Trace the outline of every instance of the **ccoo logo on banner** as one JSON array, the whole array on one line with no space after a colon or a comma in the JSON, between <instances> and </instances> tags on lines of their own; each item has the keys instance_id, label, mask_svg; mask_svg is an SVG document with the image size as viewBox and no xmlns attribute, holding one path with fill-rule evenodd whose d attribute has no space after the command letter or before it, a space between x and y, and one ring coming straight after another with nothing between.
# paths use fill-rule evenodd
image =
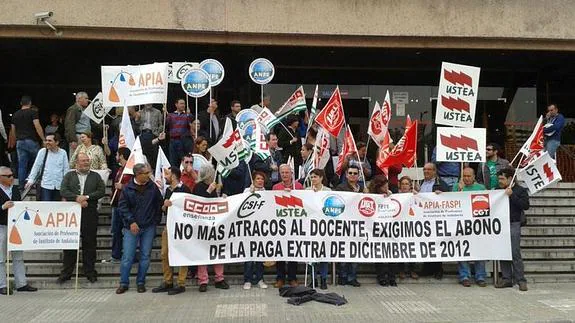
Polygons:
<instances>
[{"instance_id":1,"label":"ccoo logo on banner","mask_svg":"<svg viewBox=\"0 0 575 323\"><path fill-rule=\"evenodd\" d=\"M442 63L435 123L443 125L470 128L474 128L474 122L478 90L480 71L481 68L444 62Z\"/></svg>"},{"instance_id":2,"label":"ccoo logo on banner","mask_svg":"<svg viewBox=\"0 0 575 323\"><path fill-rule=\"evenodd\" d=\"M442 162L485 162L486 158L485 154L486 148L486 128L463 128L437 127L437 143L436 160Z\"/></svg>"},{"instance_id":3,"label":"ccoo logo on banner","mask_svg":"<svg viewBox=\"0 0 575 323\"><path fill-rule=\"evenodd\" d=\"M517 175L519 179L524 181L531 194L534 194L542 190L552 184L560 181L562 177L557 168L555 161L549 156L547 151L540 156L532 161L528 166L520 170Z\"/></svg>"}]
</instances>

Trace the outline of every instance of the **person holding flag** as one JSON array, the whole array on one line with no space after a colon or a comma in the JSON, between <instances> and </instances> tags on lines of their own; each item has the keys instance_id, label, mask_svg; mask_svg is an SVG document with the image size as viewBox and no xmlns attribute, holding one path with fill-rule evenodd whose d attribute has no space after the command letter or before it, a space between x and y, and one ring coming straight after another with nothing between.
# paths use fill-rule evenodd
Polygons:
<instances>
[{"instance_id":1,"label":"person holding flag","mask_svg":"<svg viewBox=\"0 0 575 323\"><path fill-rule=\"evenodd\" d=\"M288 157L291 156L294 160L294 164L297 170L302 163L300 151L302 146L301 140L297 131L299 123L298 117L294 115L291 115L286 118L286 122L287 128L280 128L277 136L278 140L278 145L282 148L283 160L284 163L287 162Z\"/></svg>"}]
</instances>

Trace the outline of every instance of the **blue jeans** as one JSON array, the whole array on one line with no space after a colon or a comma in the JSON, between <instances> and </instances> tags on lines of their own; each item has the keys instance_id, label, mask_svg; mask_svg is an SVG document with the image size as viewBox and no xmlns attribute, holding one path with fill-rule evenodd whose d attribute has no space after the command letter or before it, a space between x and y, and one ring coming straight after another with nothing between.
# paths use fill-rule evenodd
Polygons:
<instances>
[{"instance_id":1,"label":"blue jeans","mask_svg":"<svg viewBox=\"0 0 575 323\"><path fill-rule=\"evenodd\" d=\"M55 189L49 189L41 188L40 191L40 201L61 201L60 191Z\"/></svg>"},{"instance_id":2,"label":"blue jeans","mask_svg":"<svg viewBox=\"0 0 575 323\"><path fill-rule=\"evenodd\" d=\"M340 263L339 266L339 279L345 282L349 282L353 281L357 279L357 270L358 264L356 263Z\"/></svg>"},{"instance_id":3,"label":"blue jeans","mask_svg":"<svg viewBox=\"0 0 575 323\"><path fill-rule=\"evenodd\" d=\"M450 189L452 189L455 184L458 183L459 179L457 176L453 177L439 176L441 180L442 180L447 184Z\"/></svg>"},{"instance_id":4,"label":"blue jeans","mask_svg":"<svg viewBox=\"0 0 575 323\"><path fill-rule=\"evenodd\" d=\"M37 142L31 139L26 139L22 140L18 140L16 143L16 148L18 156L18 181L22 190L26 180L32 167L39 149L39 146Z\"/></svg>"},{"instance_id":5,"label":"blue jeans","mask_svg":"<svg viewBox=\"0 0 575 323\"><path fill-rule=\"evenodd\" d=\"M120 285L125 287L129 286L129 278L131 269L139 242L140 250L140 260L138 266L137 281L136 279L137 285L145 285L145 280L150 262L150 256L154 238L156 234L156 226L154 225L142 229L141 227L139 233L134 235L129 229L124 229L123 246L124 252L122 258L120 269L121 274Z\"/></svg>"},{"instance_id":6,"label":"blue jeans","mask_svg":"<svg viewBox=\"0 0 575 323\"><path fill-rule=\"evenodd\" d=\"M475 275L475 281L485 281L486 277L486 268L485 270L486 261L474 261ZM469 262L459 262L458 264L459 280L460 282L466 279L470 279L470 267Z\"/></svg>"},{"instance_id":7,"label":"blue jeans","mask_svg":"<svg viewBox=\"0 0 575 323\"><path fill-rule=\"evenodd\" d=\"M546 140L545 143L545 149L549 154L551 158L556 159L556 152L560 145L560 142L561 141L552 139L553 140Z\"/></svg>"},{"instance_id":8,"label":"blue jeans","mask_svg":"<svg viewBox=\"0 0 575 323\"><path fill-rule=\"evenodd\" d=\"M244 265L244 283L249 282L253 284L257 284L259 281L263 279L263 270L264 270L262 262L256 262L250 261L252 262L245 262Z\"/></svg>"},{"instance_id":9,"label":"blue jeans","mask_svg":"<svg viewBox=\"0 0 575 323\"><path fill-rule=\"evenodd\" d=\"M122 258L122 251L123 229L123 223L122 218L117 207L112 209L112 221L111 225L112 243L112 258L113 258L118 260Z\"/></svg>"},{"instance_id":10,"label":"blue jeans","mask_svg":"<svg viewBox=\"0 0 575 323\"><path fill-rule=\"evenodd\" d=\"M320 263L319 264L319 270L320 278L325 279L327 280L328 272L328 263L326 262L322 262Z\"/></svg>"}]
</instances>

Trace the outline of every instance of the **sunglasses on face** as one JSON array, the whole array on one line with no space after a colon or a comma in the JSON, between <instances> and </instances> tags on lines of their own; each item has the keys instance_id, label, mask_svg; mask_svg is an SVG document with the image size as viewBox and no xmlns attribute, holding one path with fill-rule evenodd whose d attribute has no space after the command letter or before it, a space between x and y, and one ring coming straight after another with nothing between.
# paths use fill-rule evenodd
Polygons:
<instances>
[{"instance_id":1,"label":"sunglasses on face","mask_svg":"<svg viewBox=\"0 0 575 323\"><path fill-rule=\"evenodd\" d=\"M493 149L491 148L486 148L486 151L493 151Z\"/></svg>"},{"instance_id":2,"label":"sunglasses on face","mask_svg":"<svg viewBox=\"0 0 575 323\"><path fill-rule=\"evenodd\" d=\"M2 177L8 178L12 178L13 176L13 174L7 174L5 175L0 175Z\"/></svg>"},{"instance_id":3,"label":"sunglasses on face","mask_svg":"<svg viewBox=\"0 0 575 323\"><path fill-rule=\"evenodd\" d=\"M193 164L193 161L184 161L184 164Z\"/></svg>"},{"instance_id":4,"label":"sunglasses on face","mask_svg":"<svg viewBox=\"0 0 575 323\"><path fill-rule=\"evenodd\" d=\"M349 172L346 174L351 175L357 175L360 173L356 172Z\"/></svg>"}]
</instances>

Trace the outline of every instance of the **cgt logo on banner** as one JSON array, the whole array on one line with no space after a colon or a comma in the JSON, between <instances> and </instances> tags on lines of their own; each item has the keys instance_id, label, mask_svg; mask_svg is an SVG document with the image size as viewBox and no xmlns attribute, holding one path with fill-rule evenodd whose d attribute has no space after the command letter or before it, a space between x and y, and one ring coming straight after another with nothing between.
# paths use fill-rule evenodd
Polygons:
<instances>
[{"instance_id":1,"label":"cgt logo on banner","mask_svg":"<svg viewBox=\"0 0 575 323\"><path fill-rule=\"evenodd\" d=\"M486 128L463 128L437 127L437 142L436 161L456 162L485 162L486 158L485 154L486 148Z\"/></svg>"},{"instance_id":2,"label":"cgt logo on banner","mask_svg":"<svg viewBox=\"0 0 575 323\"><path fill-rule=\"evenodd\" d=\"M474 122L477 98L480 72L480 68L476 67L443 62L441 70L435 123L439 124L459 127L474 128Z\"/></svg>"},{"instance_id":3,"label":"cgt logo on banner","mask_svg":"<svg viewBox=\"0 0 575 323\"><path fill-rule=\"evenodd\" d=\"M103 105L105 107L126 106L147 104L150 103L163 103L167 103L168 76L168 63L154 63L154 64L131 66L101 66Z\"/></svg>"},{"instance_id":4,"label":"cgt logo on banner","mask_svg":"<svg viewBox=\"0 0 575 323\"><path fill-rule=\"evenodd\" d=\"M9 233L8 244L8 250L37 250L56 249L75 250L79 248L81 221L81 209L80 204L73 202L27 202L14 202L14 207L10 208L8 214L8 224L7 229Z\"/></svg>"},{"instance_id":5,"label":"cgt logo on banner","mask_svg":"<svg viewBox=\"0 0 575 323\"><path fill-rule=\"evenodd\" d=\"M518 179L524 181L531 194L534 194L544 189L550 185L563 179L558 170L554 160L549 155L547 151L540 156L532 161L528 166L518 172Z\"/></svg>"},{"instance_id":6,"label":"cgt logo on banner","mask_svg":"<svg viewBox=\"0 0 575 323\"><path fill-rule=\"evenodd\" d=\"M167 224L170 266L179 266L256 261L287 261L310 262L326 261L343 262L424 262L472 260L511 260L509 212L508 198L503 190L469 192L423 193L415 195L409 193L395 194L390 198L381 195L346 192L314 192L294 190L288 193L273 191L260 191L256 193L245 193L222 198L203 198L183 193L174 193L171 198L172 205L168 210ZM276 216L270 217L270 205L276 205Z\"/></svg>"}]
</instances>

